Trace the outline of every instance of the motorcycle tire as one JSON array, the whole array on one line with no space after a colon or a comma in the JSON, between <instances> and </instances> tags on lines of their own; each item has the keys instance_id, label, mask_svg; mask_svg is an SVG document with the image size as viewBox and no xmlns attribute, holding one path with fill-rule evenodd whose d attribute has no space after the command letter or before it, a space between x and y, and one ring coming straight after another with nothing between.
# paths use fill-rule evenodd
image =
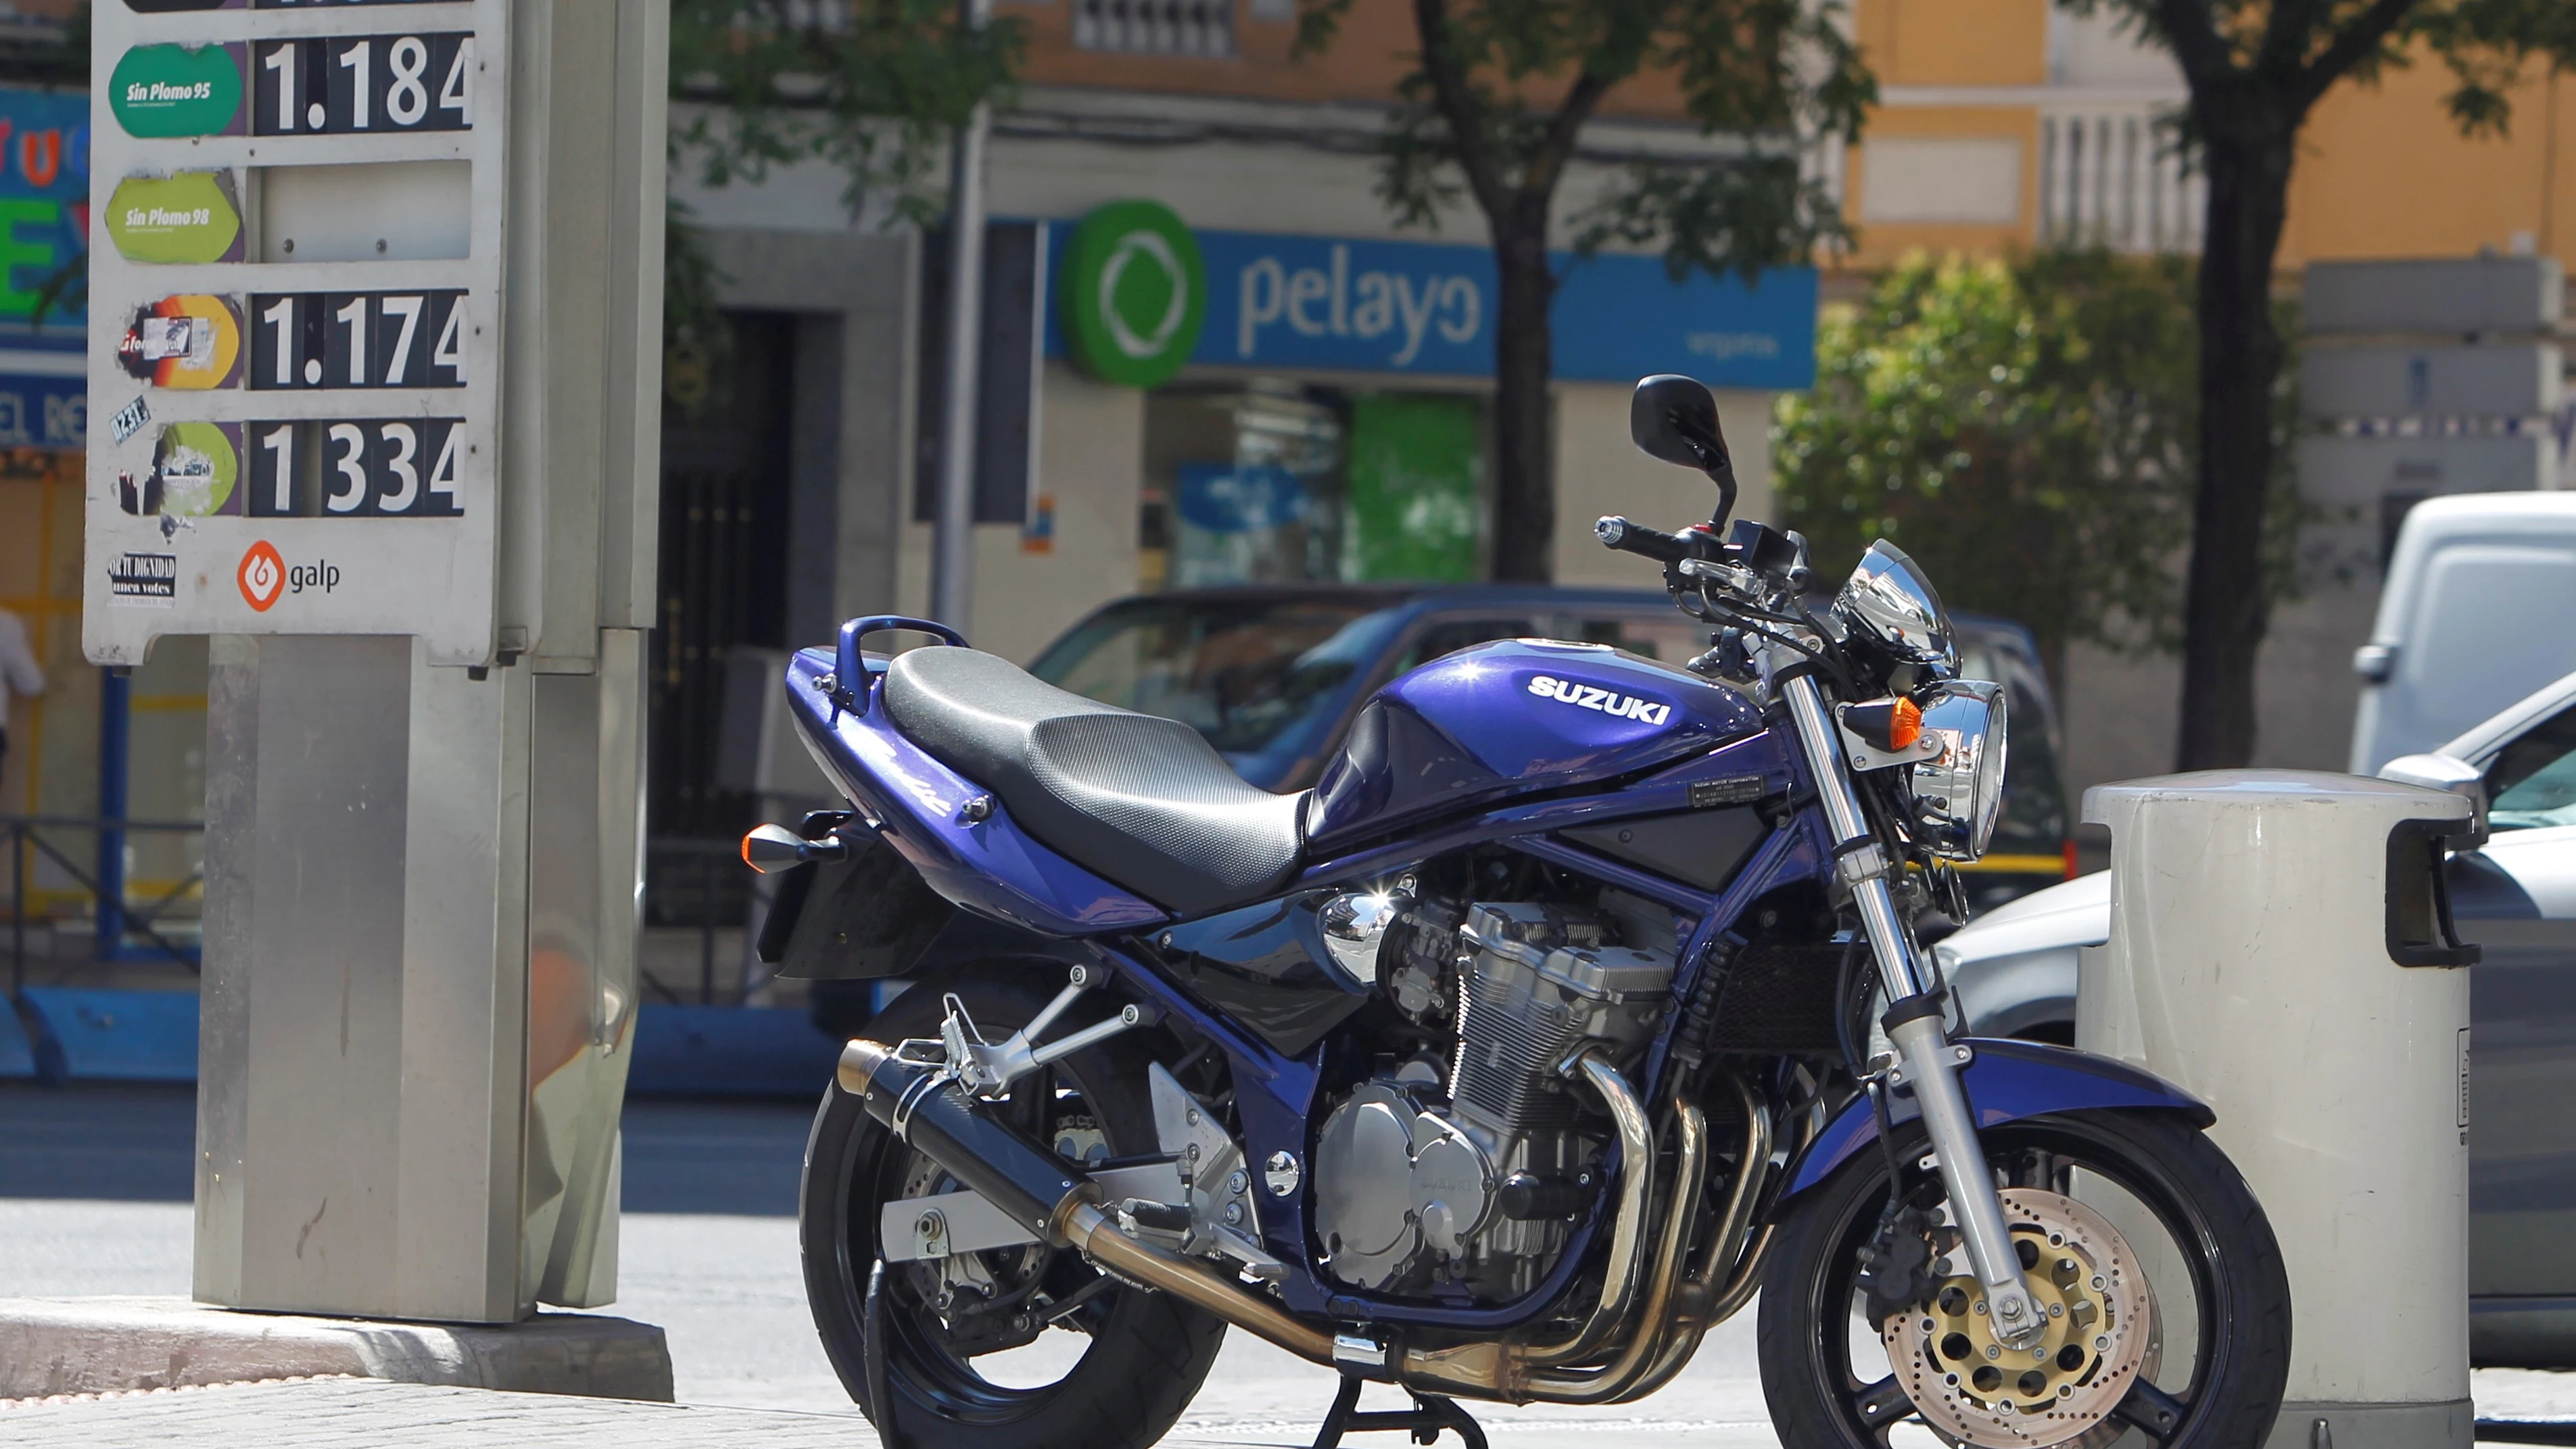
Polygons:
<instances>
[{"instance_id":1,"label":"motorcycle tire","mask_svg":"<svg viewBox=\"0 0 2576 1449\"><path fill-rule=\"evenodd\" d=\"M839 1377L890 1449L1138 1449L1166 1435L1210 1371L1225 1332L1222 1321L1171 1297L1116 1282L1092 1290L1063 1320L1091 1340L1063 1378L1037 1388L994 1383L975 1370L948 1308L971 1295L951 1292L949 1259L881 1263L880 1210L889 1199L948 1189L946 1178L865 1112L859 1099L834 1085L824 1096L811 1130L801 1188L800 1239L809 1302L821 1341ZM1076 1159L1157 1152L1144 1050L1123 1037L1073 1054L1019 1080L1003 1110L1024 1116L1022 1125ZM997 1041L1031 1020L1062 983L1051 969L1014 965L947 970L888 1004L863 1033L885 1043L938 1036L945 994L958 996L985 1039ZM1017 1283L1041 1318L1100 1276L1077 1252L1034 1245L971 1254L997 1301ZM1048 1031L1050 1038L1076 1031L1100 1013L1086 1000ZM882 1300L870 1312L872 1272Z\"/></svg>"},{"instance_id":2,"label":"motorcycle tire","mask_svg":"<svg viewBox=\"0 0 2576 1449\"><path fill-rule=\"evenodd\" d=\"M2184 1119L2159 1113L2090 1113L2030 1119L1986 1128L1980 1138L2000 1184L2071 1194L2069 1168L2106 1176L2164 1232L2165 1257L2189 1277L2194 1324L2189 1381L2175 1388L2176 1366L2150 1367L2134 1376L2111 1418L2069 1430L2058 1440L2027 1412L1993 1436L2035 1446L2153 1443L2163 1449L2232 1449L2262 1443L2270 1434L2286 1386L2291 1338L2290 1299L2280 1251L2259 1204L2224 1153ZM1887 1153L1873 1142L1793 1205L1764 1271L1759 1310L1759 1361L1766 1397L1782 1443L1817 1449L1885 1449L1900 1424L1931 1421L1907 1396L1885 1345L1873 1342L1858 1298L1862 1250L1877 1234L1888 1199ZM1943 1197L1936 1177L1922 1166L1928 1144L1919 1122L1896 1131L1909 1201L1926 1206ZM2149 1338L2171 1340L2181 1299L2169 1277L2155 1292L2163 1328ZM1978 1443L1935 1426L1937 1436L1952 1443Z\"/></svg>"}]
</instances>

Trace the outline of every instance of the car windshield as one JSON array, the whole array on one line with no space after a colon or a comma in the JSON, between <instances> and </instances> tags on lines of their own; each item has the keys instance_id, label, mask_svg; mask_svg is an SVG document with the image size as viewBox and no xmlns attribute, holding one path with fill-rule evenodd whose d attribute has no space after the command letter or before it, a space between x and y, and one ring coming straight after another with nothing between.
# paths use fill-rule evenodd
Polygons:
<instances>
[{"instance_id":1,"label":"car windshield","mask_svg":"<svg viewBox=\"0 0 2576 1449\"><path fill-rule=\"evenodd\" d=\"M1134 599L1111 606L1054 643L1031 667L1037 677L1104 703L1183 721L1198 729L1246 778L1265 785L1284 777L1291 764L1324 747L1371 666L1389 648L1400 619L1382 596L1223 599L1202 596Z\"/></svg>"},{"instance_id":2,"label":"car windshield","mask_svg":"<svg viewBox=\"0 0 2576 1449\"><path fill-rule=\"evenodd\" d=\"M2576 825L2576 707L2567 708L2507 744L2487 770L2486 783L2490 798L2490 828L2500 830Z\"/></svg>"}]
</instances>

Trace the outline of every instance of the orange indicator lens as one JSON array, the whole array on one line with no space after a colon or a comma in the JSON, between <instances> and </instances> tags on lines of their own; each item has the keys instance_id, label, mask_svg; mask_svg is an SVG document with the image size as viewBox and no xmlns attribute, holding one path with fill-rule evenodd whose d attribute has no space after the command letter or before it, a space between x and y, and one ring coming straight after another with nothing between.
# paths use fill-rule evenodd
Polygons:
<instances>
[{"instance_id":1,"label":"orange indicator lens","mask_svg":"<svg viewBox=\"0 0 2576 1449\"><path fill-rule=\"evenodd\" d=\"M1919 707L1909 699L1899 697L1895 702L1889 723L1888 735L1891 749L1901 751L1910 748L1920 739L1922 731L1922 716Z\"/></svg>"}]
</instances>

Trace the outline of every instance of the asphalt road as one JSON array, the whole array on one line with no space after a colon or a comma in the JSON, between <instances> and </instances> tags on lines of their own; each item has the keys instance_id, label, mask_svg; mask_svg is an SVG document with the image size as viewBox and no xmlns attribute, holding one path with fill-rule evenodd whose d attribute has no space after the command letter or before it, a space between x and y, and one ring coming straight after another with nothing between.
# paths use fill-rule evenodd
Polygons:
<instances>
[{"instance_id":1,"label":"asphalt road","mask_svg":"<svg viewBox=\"0 0 2576 1449\"><path fill-rule=\"evenodd\" d=\"M681 1402L856 1416L817 1343L804 1302L793 1212L809 1109L799 1104L639 1101L629 1103L625 1131L620 1301L610 1311L666 1328ZM183 1088L0 1088L0 1296L188 1292L193 1094ZM1668 1390L1641 1404L1605 1409L1474 1407L1497 1442L1777 1449L1760 1394L1750 1311L1712 1333L1692 1366ZM1236 1333L1174 1438L1247 1444L1309 1445L1334 1387L1333 1375ZM2480 1370L2474 1386L2482 1416L2531 1417L2576 1415L2576 1376ZM1016 1371L1043 1376L1062 1350L1043 1343L1017 1353ZM1392 1391L1372 1390L1366 1406L1401 1407ZM1361 1449L1394 1439L1368 1435L1351 1441Z\"/></svg>"}]
</instances>

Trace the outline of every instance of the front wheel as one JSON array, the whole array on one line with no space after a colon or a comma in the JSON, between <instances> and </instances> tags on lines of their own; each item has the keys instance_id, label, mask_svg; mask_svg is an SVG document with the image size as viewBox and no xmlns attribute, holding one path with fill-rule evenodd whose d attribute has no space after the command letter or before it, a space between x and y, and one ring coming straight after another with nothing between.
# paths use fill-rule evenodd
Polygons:
<instances>
[{"instance_id":1,"label":"front wheel","mask_svg":"<svg viewBox=\"0 0 2576 1449\"><path fill-rule=\"evenodd\" d=\"M2030 1119L1988 1128L1981 1135L2027 1281L2052 1321L2037 1343L2007 1344L1988 1327L1976 1281L1946 1215L1946 1191L1924 1163L1927 1145L1919 1123L1897 1129L1902 1178L1891 1201L1886 1153L1874 1143L1792 1208L1763 1279L1759 1358L1767 1399L1784 1444L1885 1449L1900 1423L1920 1422L1948 1445L2104 1448L2114 1443L2217 1449L2263 1442L2285 1390L2290 1344L2290 1300L2279 1249L2258 1203L2223 1153L2185 1121L2164 1114L2092 1114ZM1926 1242L1927 1265L1873 1297L1863 1270L1870 1253L1909 1233Z\"/></svg>"}]
</instances>

